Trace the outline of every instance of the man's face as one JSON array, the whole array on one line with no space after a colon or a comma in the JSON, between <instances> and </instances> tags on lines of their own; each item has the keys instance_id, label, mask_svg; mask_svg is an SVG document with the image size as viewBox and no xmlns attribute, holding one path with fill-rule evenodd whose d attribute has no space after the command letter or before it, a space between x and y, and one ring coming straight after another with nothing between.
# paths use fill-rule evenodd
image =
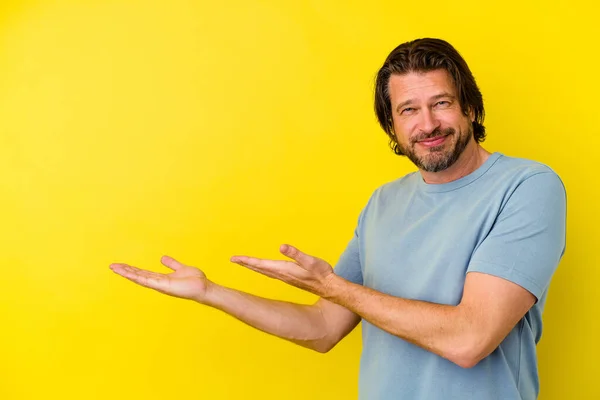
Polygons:
<instances>
[{"instance_id":1,"label":"man's face","mask_svg":"<svg viewBox=\"0 0 600 400\"><path fill-rule=\"evenodd\" d=\"M394 132L401 150L419 169L429 172L438 172L446 169L454 164L469 143L475 145L472 126L473 116L465 116L461 109L454 84L450 75L444 70L435 70L424 73L410 73L402 75L391 75L389 83L389 89L393 120Z\"/></svg>"}]
</instances>

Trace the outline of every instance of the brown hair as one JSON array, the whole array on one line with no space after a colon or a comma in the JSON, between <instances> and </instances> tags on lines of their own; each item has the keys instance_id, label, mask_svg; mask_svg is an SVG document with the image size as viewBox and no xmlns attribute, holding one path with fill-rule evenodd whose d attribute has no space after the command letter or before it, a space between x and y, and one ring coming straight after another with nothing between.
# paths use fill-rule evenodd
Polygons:
<instances>
[{"instance_id":1,"label":"brown hair","mask_svg":"<svg viewBox=\"0 0 600 400\"><path fill-rule=\"evenodd\" d=\"M457 92L459 102L463 113L468 116L470 109L474 114L473 131L474 139L478 142L485 141L484 110L482 95L466 62L454 47L444 40L432 38L422 38L401 44L391 52L378 72L375 85L375 110L379 123L390 139L390 146L396 155L403 155L394 134L391 105L389 93L389 80L392 74L406 74L410 72L426 72L441 69L446 70L453 79Z\"/></svg>"}]
</instances>

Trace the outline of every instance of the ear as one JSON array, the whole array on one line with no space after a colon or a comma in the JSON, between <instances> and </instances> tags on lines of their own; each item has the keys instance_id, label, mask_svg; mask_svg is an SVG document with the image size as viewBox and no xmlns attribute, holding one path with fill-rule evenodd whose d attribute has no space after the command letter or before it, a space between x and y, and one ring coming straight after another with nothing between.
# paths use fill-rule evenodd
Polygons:
<instances>
[{"instance_id":1,"label":"ear","mask_svg":"<svg viewBox=\"0 0 600 400\"><path fill-rule=\"evenodd\" d=\"M469 107L468 114L469 117L472 123L475 122L475 115L474 111L472 107Z\"/></svg>"}]
</instances>

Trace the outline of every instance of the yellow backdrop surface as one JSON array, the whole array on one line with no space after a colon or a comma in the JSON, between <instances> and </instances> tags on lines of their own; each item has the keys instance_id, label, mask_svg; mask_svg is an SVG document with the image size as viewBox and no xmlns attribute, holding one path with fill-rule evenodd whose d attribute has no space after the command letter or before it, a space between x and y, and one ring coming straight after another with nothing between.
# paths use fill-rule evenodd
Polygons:
<instances>
[{"instance_id":1,"label":"yellow backdrop surface","mask_svg":"<svg viewBox=\"0 0 600 400\"><path fill-rule=\"evenodd\" d=\"M598 190L599 104L597 9L588 1L420 2L374 1L14 1L0 3L0 243L3 267L0 283L0 399L356 399L360 341L358 329L326 356L314 353L254 330L219 312L143 289L113 274L107 265L118 260L161 272L160 255L167 254L204 270L214 281L263 296L308 303L315 297L228 263L233 253L278 258L278 245L287 241L334 264L350 237L359 212L374 188L415 169L407 160L393 156L372 112L373 77L389 51L403 41L426 36L445 38L457 47L473 70L486 100L487 150L543 161L560 174L568 190L568 250L551 286L539 356L543 400L600 398L597 380L599 349L596 293L600 283Z\"/></svg>"}]
</instances>

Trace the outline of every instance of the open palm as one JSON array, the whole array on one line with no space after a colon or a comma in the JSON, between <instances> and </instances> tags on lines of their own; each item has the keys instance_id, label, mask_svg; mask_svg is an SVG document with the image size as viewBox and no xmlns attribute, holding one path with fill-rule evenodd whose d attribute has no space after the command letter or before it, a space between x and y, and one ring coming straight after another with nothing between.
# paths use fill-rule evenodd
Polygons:
<instances>
[{"instance_id":1,"label":"open palm","mask_svg":"<svg viewBox=\"0 0 600 400\"><path fill-rule=\"evenodd\" d=\"M161 263L174 271L167 274L158 273L142 269L121 263L115 263L110 265L111 270L117 274L122 276L142 286L147 287L172 296L200 301L204 298L209 282L205 274L197 268L185 265L168 256L162 256Z\"/></svg>"}]
</instances>

